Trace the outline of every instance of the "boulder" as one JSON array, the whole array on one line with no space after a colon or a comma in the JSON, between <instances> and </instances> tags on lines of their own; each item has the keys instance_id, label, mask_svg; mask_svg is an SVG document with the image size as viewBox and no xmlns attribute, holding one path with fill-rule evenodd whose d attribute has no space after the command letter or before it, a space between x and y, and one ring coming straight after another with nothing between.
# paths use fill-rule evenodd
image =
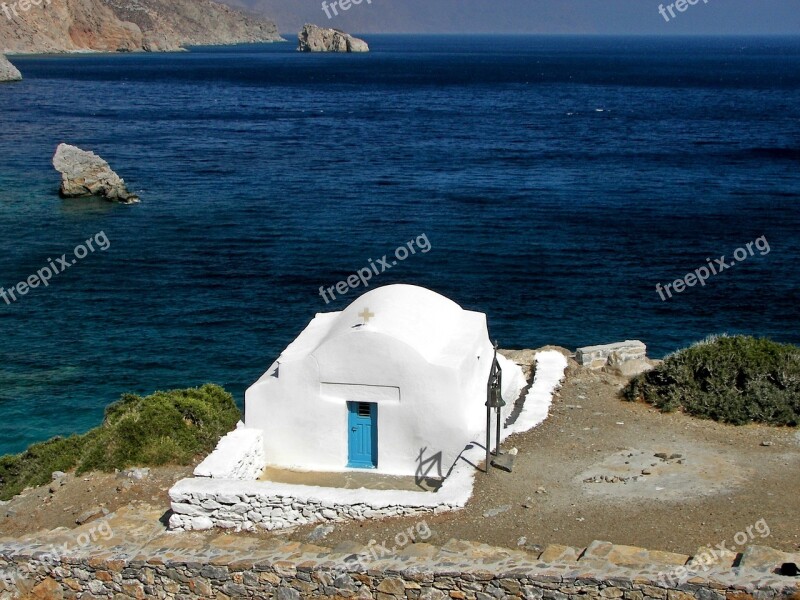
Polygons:
<instances>
[{"instance_id":1,"label":"boulder","mask_svg":"<svg viewBox=\"0 0 800 600\"><path fill-rule=\"evenodd\" d=\"M121 471L117 474L117 478L122 479L127 479L140 481L145 479L149 477L151 472L150 468L132 468Z\"/></svg>"},{"instance_id":2,"label":"boulder","mask_svg":"<svg viewBox=\"0 0 800 600\"><path fill-rule=\"evenodd\" d=\"M654 368L652 362L647 359L636 358L628 359L614 351L609 357L605 366L603 367L603 371L626 378L633 378Z\"/></svg>"},{"instance_id":3,"label":"boulder","mask_svg":"<svg viewBox=\"0 0 800 600\"><path fill-rule=\"evenodd\" d=\"M139 198L127 190L125 183L110 167L107 162L95 154L67 144L59 144L53 159L53 165L62 175L60 190L62 197L76 197L99 196L108 200L128 204L138 202Z\"/></svg>"},{"instance_id":4,"label":"boulder","mask_svg":"<svg viewBox=\"0 0 800 600\"><path fill-rule=\"evenodd\" d=\"M9 82L22 80L22 76L19 70L2 54L0 54L0 82Z\"/></svg>"},{"instance_id":5,"label":"boulder","mask_svg":"<svg viewBox=\"0 0 800 600\"><path fill-rule=\"evenodd\" d=\"M369 52L369 46L365 41L354 37L340 30L324 28L310 24L306 24L298 36L299 43L298 47L298 51L305 52L352 52L356 53Z\"/></svg>"}]
</instances>

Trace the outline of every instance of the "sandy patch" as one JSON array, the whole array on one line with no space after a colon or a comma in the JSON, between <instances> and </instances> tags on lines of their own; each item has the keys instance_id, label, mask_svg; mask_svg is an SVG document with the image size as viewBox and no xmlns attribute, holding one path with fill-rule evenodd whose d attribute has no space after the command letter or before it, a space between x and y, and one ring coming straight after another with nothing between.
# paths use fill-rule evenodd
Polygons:
<instances>
[{"instance_id":1,"label":"sandy patch","mask_svg":"<svg viewBox=\"0 0 800 600\"><path fill-rule=\"evenodd\" d=\"M673 452L665 445L655 445L640 449L631 448L613 453L578 475L574 480L588 496L599 496L621 500L654 499L680 501L695 497L727 493L744 483L753 473L736 463L729 454L720 453L709 446L694 442L684 442L680 444L681 452Z\"/></svg>"}]
</instances>

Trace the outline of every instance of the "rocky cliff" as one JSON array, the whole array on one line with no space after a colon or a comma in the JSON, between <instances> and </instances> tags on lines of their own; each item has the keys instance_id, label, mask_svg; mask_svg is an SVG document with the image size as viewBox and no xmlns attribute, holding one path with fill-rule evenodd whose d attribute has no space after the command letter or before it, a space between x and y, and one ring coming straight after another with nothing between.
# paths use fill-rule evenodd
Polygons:
<instances>
[{"instance_id":1,"label":"rocky cliff","mask_svg":"<svg viewBox=\"0 0 800 600\"><path fill-rule=\"evenodd\" d=\"M12 64L0 53L0 82L18 81L22 79L21 72Z\"/></svg>"},{"instance_id":2,"label":"rocky cliff","mask_svg":"<svg viewBox=\"0 0 800 600\"><path fill-rule=\"evenodd\" d=\"M8 0L0 5L0 53L37 53L94 51L156 51L175 50L187 45L207 45L277 41L281 39L273 22L250 16L224 5L208 0L37 0Z\"/></svg>"}]
</instances>

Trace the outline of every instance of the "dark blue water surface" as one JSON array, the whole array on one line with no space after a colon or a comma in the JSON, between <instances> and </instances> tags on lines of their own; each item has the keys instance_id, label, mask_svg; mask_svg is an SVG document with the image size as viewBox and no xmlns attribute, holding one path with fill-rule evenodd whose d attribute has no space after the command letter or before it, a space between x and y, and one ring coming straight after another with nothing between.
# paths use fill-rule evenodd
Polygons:
<instances>
[{"instance_id":1,"label":"dark blue water surface","mask_svg":"<svg viewBox=\"0 0 800 600\"><path fill-rule=\"evenodd\" d=\"M504 347L575 346L639 338L658 356L715 332L745 332L798 343L800 232L800 39L633 39L502 37L373 37L370 55L304 55L289 44L194 50L179 54L15 58L26 80L0 87L0 285L9 288L102 230L110 243L13 303L0 302L0 453L18 451L35 441L88 429L100 422L104 407L122 394L217 382L242 399L242 392L319 311L340 310L364 290L360 288L326 306L318 292L423 233L432 245L372 280L376 286L405 281L429 287L470 308L488 313L491 333ZM95 150L109 161L144 201L134 207L59 198L51 157L60 141ZM764 235L769 248L664 302L654 289L683 275Z\"/></svg>"}]
</instances>

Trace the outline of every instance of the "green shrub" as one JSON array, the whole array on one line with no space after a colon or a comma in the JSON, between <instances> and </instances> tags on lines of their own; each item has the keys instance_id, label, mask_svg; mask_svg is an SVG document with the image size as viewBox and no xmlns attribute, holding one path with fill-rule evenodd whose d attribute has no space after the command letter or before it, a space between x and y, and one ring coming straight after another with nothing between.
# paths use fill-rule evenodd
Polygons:
<instances>
[{"instance_id":1,"label":"green shrub","mask_svg":"<svg viewBox=\"0 0 800 600\"><path fill-rule=\"evenodd\" d=\"M710 338L669 356L656 368L633 379L623 391L623 397L630 401L645 401L666 412L681 409L691 415L739 425L751 422L759 422L777 425L797 426L800 421L800 347L747 336L721 336Z\"/></svg>"},{"instance_id":2,"label":"green shrub","mask_svg":"<svg viewBox=\"0 0 800 600\"><path fill-rule=\"evenodd\" d=\"M21 454L0 457L0 499L8 499L25 488L43 485L50 480L52 471L66 471L74 469L79 473L95 470L108 472L133 466L156 466L168 464L189 464L199 455L210 452L222 436L234 428L241 415L230 394L219 386L208 384L198 388L158 392L145 397L125 393L120 400L106 408L103 424L83 435L54 439L32 446Z\"/></svg>"},{"instance_id":3,"label":"green shrub","mask_svg":"<svg viewBox=\"0 0 800 600\"><path fill-rule=\"evenodd\" d=\"M83 444L82 436L72 436L68 438L57 437L47 441L30 446L25 452L15 455L8 455L0 457L0 500L7 500L19 493L26 487L33 487L43 485L51 480L51 474L55 471L68 471L76 467Z\"/></svg>"}]
</instances>

